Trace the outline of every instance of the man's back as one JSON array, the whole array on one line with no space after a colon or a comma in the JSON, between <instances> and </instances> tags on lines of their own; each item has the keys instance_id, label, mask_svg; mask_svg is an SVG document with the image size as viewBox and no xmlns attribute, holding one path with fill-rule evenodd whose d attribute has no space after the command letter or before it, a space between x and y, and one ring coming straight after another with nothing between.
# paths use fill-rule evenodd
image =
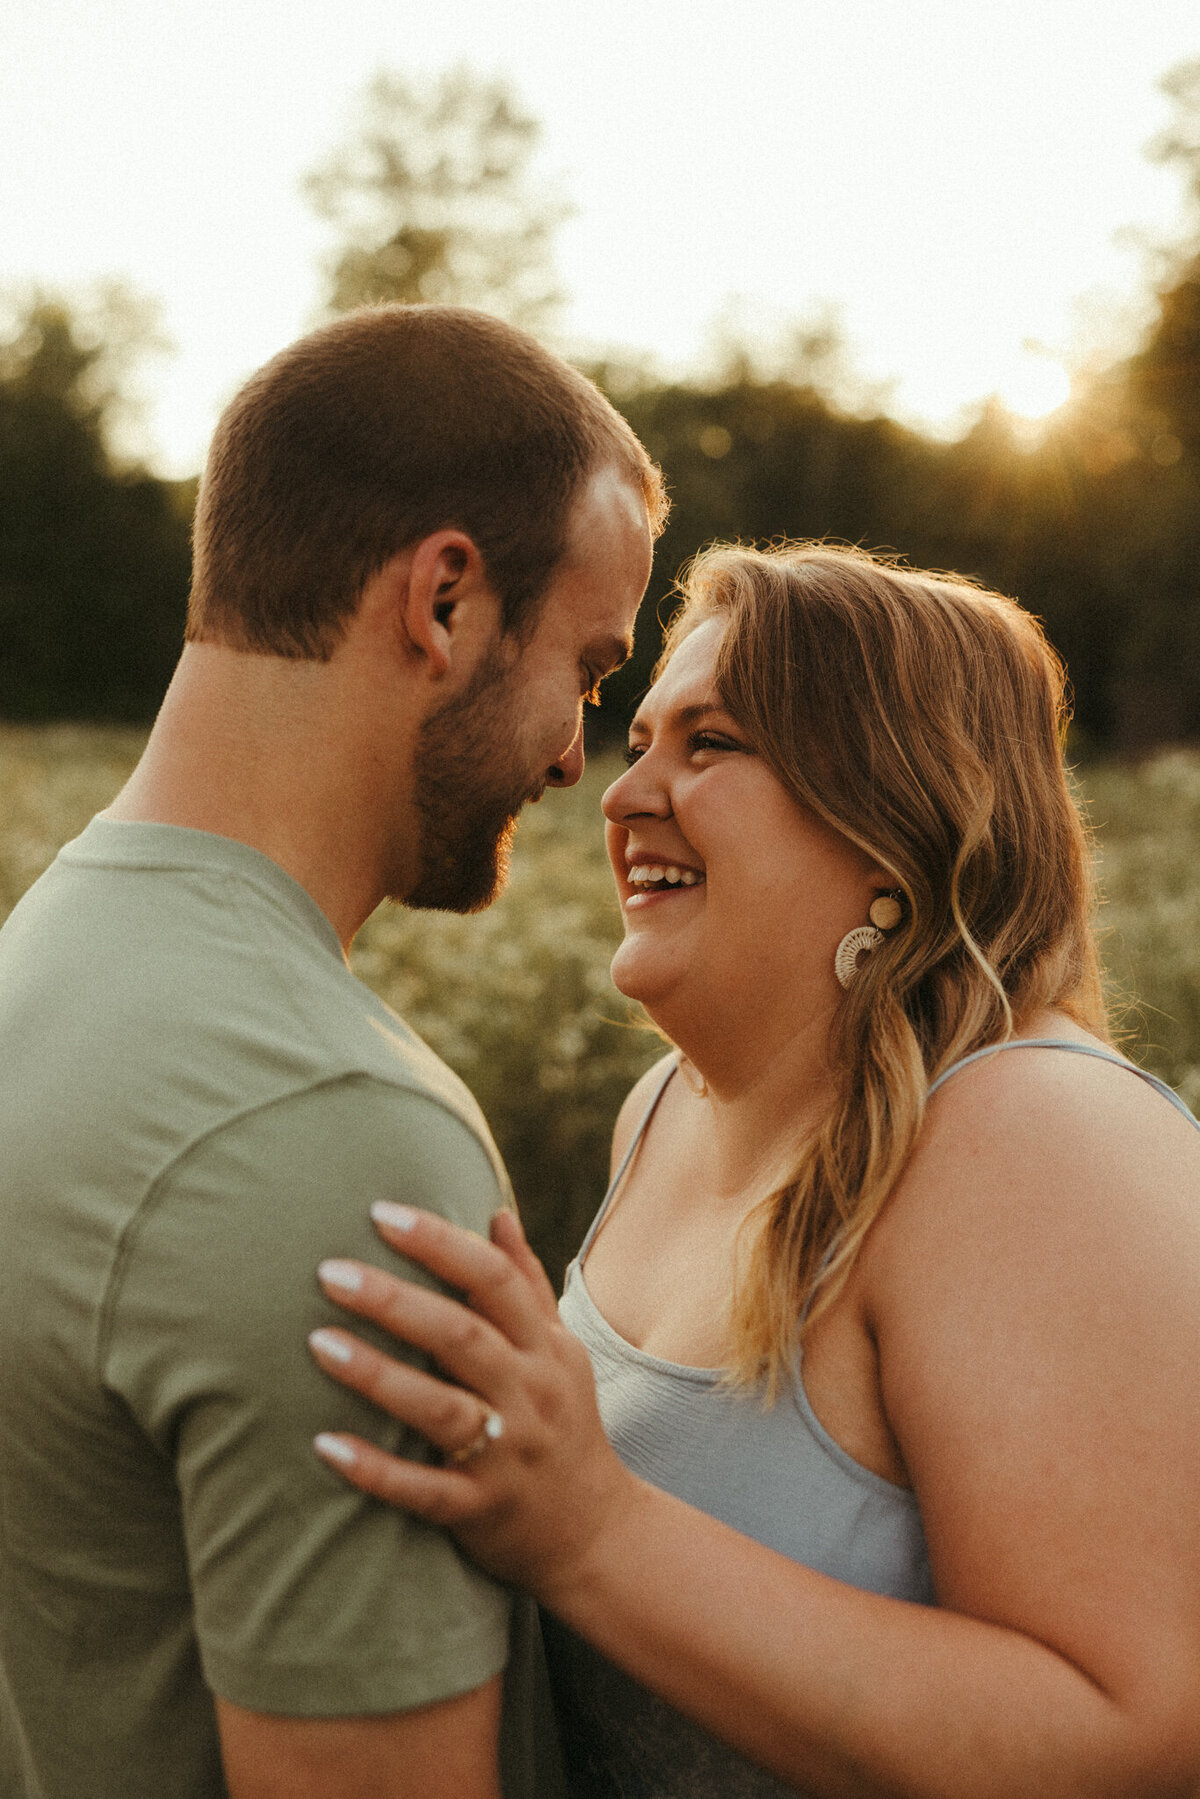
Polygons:
<instances>
[{"instance_id":1,"label":"man's back","mask_svg":"<svg viewBox=\"0 0 1200 1799\"><path fill-rule=\"evenodd\" d=\"M456 1079L347 972L334 930L305 892L267 858L233 840L173 827L96 820L18 907L0 937L0 1225L6 1245L0 1291L0 1765L5 1795L205 1799L224 1790L210 1690L249 1710L309 1716L388 1714L480 1687L506 1663L508 1602L435 1531L365 1500L316 1463L310 1436L324 1426L380 1436L369 1408L331 1388L309 1364L304 1334L333 1317L312 1276L324 1254L386 1261L366 1214L374 1197L430 1204L482 1230L507 1189L479 1111Z\"/></svg>"}]
</instances>

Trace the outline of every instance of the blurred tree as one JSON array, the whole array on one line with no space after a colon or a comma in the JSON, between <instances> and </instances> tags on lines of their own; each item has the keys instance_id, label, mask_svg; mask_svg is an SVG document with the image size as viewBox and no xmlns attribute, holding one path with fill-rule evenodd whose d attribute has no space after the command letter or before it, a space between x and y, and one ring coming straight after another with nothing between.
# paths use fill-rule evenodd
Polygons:
<instances>
[{"instance_id":1,"label":"blurred tree","mask_svg":"<svg viewBox=\"0 0 1200 1799\"><path fill-rule=\"evenodd\" d=\"M1160 85L1175 107L1175 119L1150 147L1150 153L1156 160L1179 164L1186 173L1197 227L1200 228L1200 57L1178 65L1165 76Z\"/></svg>"},{"instance_id":2,"label":"blurred tree","mask_svg":"<svg viewBox=\"0 0 1200 1799\"><path fill-rule=\"evenodd\" d=\"M715 540L766 542L783 538L822 538L911 551L922 474L934 465L935 447L885 416L863 417L841 410L816 384L821 371L812 359L794 362L802 380L761 376L750 354L727 358L725 375L706 384L641 382L618 386L607 371L593 369L667 476L672 498L671 518L656 548L654 570L631 661L604 685L602 710L590 727L595 742L611 741L622 733L661 648L660 617L669 616L675 582L683 566L702 546Z\"/></svg>"},{"instance_id":3,"label":"blurred tree","mask_svg":"<svg viewBox=\"0 0 1200 1799\"><path fill-rule=\"evenodd\" d=\"M1079 743L1139 752L1165 741L1200 737L1200 63L1200 58L1176 68L1163 82L1175 116L1150 153L1178 168L1187 183L1189 223L1181 241L1162 257L1154 318L1138 353L1096 377L1038 443L1022 443L1002 407L992 403L958 443L938 443L905 430L885 415L886 393L856 388L835 317L796 333L790 358L749 348L734 317L717 377L708 383L666 384L615 369L595 371L668 474L674 500L631 664L606 685L604 710L592 729L598 741L618 735L648 679L662 640L657 616L687 558L712 539L813 537L899 550L913 564L956 570L1017 596L1043 619L1073 678Z\"/></svg>"},{"instance_id":4,"label":"blurred tree","mask_svg":"<svg viewBox=\"0 0 1200 1799\"><path fill-rule=\"evenodd\" d=\"M9 338L0 344L0 713L11 718L79 718L141 721L153 716L180 648L189 572L190 489L160 482L136 466L118 465L110 452L107 433L126 393L125 376L146 327L146 316L118 289L84 323L63 299L37 294L17 310Z\"/></svg>"},{"instance_id":5,"label":"blurred tree","mask_svg":"<svg viewBox=\"0 0 1200 1799\"><path fill-rule=\"evenodd\" d=\"M1146 553L1163 554L1162 510L1147 514L1143 528L1117 548L1118 519L1126 523L1131 506L1127 463L1138 452L1113 424L1072 418L1031 449L1019 441L1003 408L991 404L959 442L939 443L907 429L881 412L869 417L843 410L813 383L758 378L745 366L723 385L639 383L613 389L613 396L667 474L674 502L639 625L634 657L604 688L603 708L590 727L594 743L622 735L656 659L676 577L695 551L714 540L826 539L899 554L912 565L954 570L1015 595L1042 617L1069 666L1076 689L1077 717L1085 739L1102 745L1128 727L1131 742L1141 727L1128 695L1134 641L1144 641L1141 660L1176 670L1176 659L1155 640L1145 608L1138 606L1147 572L1133 557L1134 542ZM1174 676L1200 693L1200 664Z\"/></svg>"},{"instance_id":6,"label":"blurred tree","mask_svg":"<svg viewBox=\"0 0 1200 1799\"><path fill-rule=\"evenodd\" d=\"M1157 315L1143 347L1128 365L1131 392L1142 413L1140 424L1152 459L1161 467L1171 467L1184 454L1200 456L1200 58L1181 64L1161 82L1176 111L1172 123L1150 147L1153 158L1175 166L1185 179L1189 222L1182 240L1167 253L1157 296Z\"/></svg>"},{"instance_id":7,"label":"blurred tree","mask_svg":"<svg viewBox=\"0 0 1200 1799\"><path fill-rule=\"evenodd\" d=\"M561 302L550 269L550 241L568 209L529 186L528 167L540 129L508 86L459 67L429 84L381 71L366 89L364 124L355 139L307 178L306 189L317 211L337 226L342 242L329 261L328 309L334 313L379 300L477 305L530 329L545 325Z\"/></svg>"},{"instance_id":8,"label":"blurred tree","mask_svg":"<svg viewBox=\"0 0 1200 1799\"><path fill-rule=\"evenodd\" d=\"M1187 221L1179 242L1162 255L1154 316L1141 348L1112 376L1110 404L1122 409L1121 426L1132 451L1098 483L1104 503L1097 519L1096 544L1109 585L1122 601L1122 665L1115 686L1114 735L1123 746L1141 748L1166 740L1200 736L1200 58L1178 65L1161 83L1175 110L1172 122L1151 146L1151 156L1178 169L1185 181Z\"/></svg>"}]
</instances>

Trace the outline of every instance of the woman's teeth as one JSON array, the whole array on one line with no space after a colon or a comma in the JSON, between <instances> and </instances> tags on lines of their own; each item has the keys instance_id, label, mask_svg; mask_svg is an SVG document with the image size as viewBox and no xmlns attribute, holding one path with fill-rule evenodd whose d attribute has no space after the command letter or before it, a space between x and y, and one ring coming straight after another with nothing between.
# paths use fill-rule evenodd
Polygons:
<instances>
[{"instance_id":1,"label":"woman's teeth","mask_svg":"<svg viewBox=\"0 0 1200 1799\"><path fill-rule=\"evenodd\" d=\"M674 865L639 865L630 869L627 876L628 884L633 887L659 886L663 884L691 887L702 882L704 877L691 869L681 869Z\"/></svg>"}]
</instances>

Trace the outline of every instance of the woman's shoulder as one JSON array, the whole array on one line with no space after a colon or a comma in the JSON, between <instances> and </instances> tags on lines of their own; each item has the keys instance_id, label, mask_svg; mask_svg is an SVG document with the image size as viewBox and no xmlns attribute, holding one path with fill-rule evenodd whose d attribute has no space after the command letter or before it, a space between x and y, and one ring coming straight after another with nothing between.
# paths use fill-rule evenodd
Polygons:
<instances>
[{"instance_id":1,"label":"woman's shoulder","mask_svg":"<svg viewBox=\"0 0 1200 1799\"><path fill-rule=\"evenodd\" d=\"M886 1210L880 1237L930 1256L953 1256L955 1244L1001 1239L1007 1230L1037 1239L1048 1256L1069 1255L1072 1242L1170 1234L1177 1224L1190 1236L1200 1233L1200 1133L1190 1118L1103 1044L1068 1021L1051 1022L1036 1035L1075 1044L1077 1048L1032 1046L1022 1042L963 1064L932 1094L920 1136Z\"/></svg>"},{"instance_id":2,"label":"woman's shoulder","mask_svg":"<svg viewBox=\"0 0 1200 1799\"><path fill-rule=\"evenodd\" d=\"M1181 1144L1200 1154L1200 1134L1193 1120L1119 1052L1069 1020L1049 1015L1007 1042L962 1059L933 1083L920 1149L931 1144L939 1155L970 1146L1008 1156L1022 1148L1050 1150L1065 1139L1074 1153L1088 1162L1159 1149L1172 1156Z\"/></svg>"},{"instance_id":3,"label":"woman's shoulder","mask_svg":"<svg viewBox=\"0 0 1200 1799\"><path fill-rule=\"evenodd\" d=\"M1122 1431L1133 1431L1137 1415L1164 1416L1200 1328L1200 1133L1170 1102L1127 1069L1105 1059L1066 1051L1012 1049L965 1067L933 1095L916 1148L864 1246L859 1294L878 1351L887 1413L914 1485L920 1487L921 1447L957 1421L987 1414L987 1429L999 1429L984 1393L1050 1432L1067 1428L1062 1407L1092 1416L1111 1401Z\"/></svg>"}]
</instances>

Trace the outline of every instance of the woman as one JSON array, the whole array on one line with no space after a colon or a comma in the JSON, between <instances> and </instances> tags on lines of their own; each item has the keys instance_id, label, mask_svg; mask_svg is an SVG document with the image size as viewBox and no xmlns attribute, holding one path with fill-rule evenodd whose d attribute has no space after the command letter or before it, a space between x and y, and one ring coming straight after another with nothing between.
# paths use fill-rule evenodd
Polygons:
<instances>
[{"instance_id":1,"label":"woman","mask_svg":"<svg viewBox=\"0 0 1200 1799\"><path fill-rule=\"evenodd\" d=\"M627 931L612 972L678 1048L637 1086L617 1121L614 1183L568 1280L561 1312L511 1216L497 1217L490 1246L427 1216L380 1208L383 1236L467 1295L472 1309L367 1268L323 1270L329 1295L431 1353L458 1387L393 1363L345 1333L322 1333L313 1348L329 1371L421 1430L447 1457L443 1467L398 1461L357 1440L320 1439L319 1449L355 1483L452 1529L471 1555L542 1601L574 1788L579 1794L1025 1796L1194 1794L1200 1790L1200 1135L1179 1101L1110 1051L1091 932L1088 845L1061 760L1063 673L1034 620L1001 596L822 547L707 552L693 568L657 679L632 725L629 771L604 796L608 841Z\"/></svg>"}]
</instances>

